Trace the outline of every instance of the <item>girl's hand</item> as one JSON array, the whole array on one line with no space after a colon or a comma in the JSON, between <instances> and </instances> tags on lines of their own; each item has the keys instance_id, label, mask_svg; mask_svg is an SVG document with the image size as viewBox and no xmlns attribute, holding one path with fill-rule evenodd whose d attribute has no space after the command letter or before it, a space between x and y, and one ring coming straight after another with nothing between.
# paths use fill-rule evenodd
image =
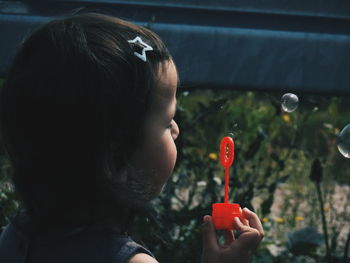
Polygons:
<instances>
[{"instance_id":1,"label":"girl's hand","mask_svg":"<svg viewBox=\"0 0 350 263\"><path fill-rule=\"evenodd\" d=\"M203 235L203 242L202 263L246 263L250 261L252 255L262 239L263 239L264 233L261 222L256 214L245 207L242 211L243 219L243 223L238 217L234 218L233 224L239 235L236 240L232 232L232 231L225 230L224 235L225 243L222 245L218 245L217 238L211 216L206 215L204 218Z\"/></svg>"}]
</instances>

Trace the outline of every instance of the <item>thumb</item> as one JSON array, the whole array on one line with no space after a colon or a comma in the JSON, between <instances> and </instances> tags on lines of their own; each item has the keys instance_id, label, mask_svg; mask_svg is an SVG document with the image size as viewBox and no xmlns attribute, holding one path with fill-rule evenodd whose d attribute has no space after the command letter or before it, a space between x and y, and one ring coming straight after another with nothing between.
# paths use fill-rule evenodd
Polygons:
<instances>
[{"instance_id":1,"label":"thumb","mask_svg":"<svg viewBox=\"0 0 350 263\"><path fill-rule=\"evenodd\" d=\"M212 217L208 215L207 215L203 217L204 222L202 231L203 245L203 250L214 250L218 249L217 239L216 234L212 220Z\"/></svg>"}]
</instances>

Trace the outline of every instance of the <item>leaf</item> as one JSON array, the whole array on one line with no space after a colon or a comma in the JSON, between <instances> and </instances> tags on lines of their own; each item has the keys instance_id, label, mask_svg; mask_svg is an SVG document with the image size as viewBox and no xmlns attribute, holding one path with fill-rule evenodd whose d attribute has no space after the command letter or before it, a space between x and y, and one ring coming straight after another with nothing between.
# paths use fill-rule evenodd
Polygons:
<instances>
[{"instance_id":1,"label":"leaf","mask_svg":"<svg viewBox=\"0 0 350 263\"><path fill-rule=\"evenodd\" d=\"M277 184L283 184L284 183L289 179L290 175L286 175L281 177L277 180Z\"/></svg>"},{"instance_id":2,"label":"leaf","mask_svg":"<svg viewBox=\"0 0 350 263\"><path fill-rule=\"evenodd\" d=\"M322 172L323 170L320 162L319 159L316 158L313 162L312 165L310 175L309 177L311 181L319 183L322 179Z\"/></svg>"},{"instance_id":3,"label":"leaf","mask_svg":"<svg viewBox=\"0 0 350 263\"><path fill-rule=\"evenodd\" d=\"M250 144L248 149L246 153L245 154L245 159L248 160L252 158L258 151L261 145L262 140L264 139L262 135L259 133L255 140Z\"/></svg>"},{"instance_id":4,"label":"leaf","mask_svg":"<svg viewBox=\"0 0 350 263\"><path fill-rule=\"evenodd\" d=\"M261 207L262 215L266 215L270 213L270 210L274 200L274 196L272 192L267 199L262 203Z\"/></svg>"},{"instance_id":5,"label":"leaf","mask_svg":"<svg viewBox=\"0 0 350 263\"><path fill-rule=\"evenodd\" d=\"M270 155L272 159L273 160L277 162L279 162L280 159L279 158L278 153L277 155L274 151L273 153L270 154L272 155Z\"/></svg>"},{"instance_id":6,"label":"leaf","mask_svg":"<svg viewBox=\"0 0 350 263\"><path fill-rule=\"evenodd\" d=\"M284 170L285 166L285 164L284 160L280 160L278 163L280 170L280 171Z\"/></svg>"},{"instance_id":7,"label":"leaf","mask_svg":"<svg viewBox=\"0 0 350 263\"><path fill-rule=\"evenodd\" d=\"M324 242L323 237L323 235L318 232L316 228L312 227L307 227L300 230L293 232L287 233L287 247L291 253L295 254L296 255L309 255L313 254L316 248Z\"/></svg>"},{"instance_id":8,"label":"leaf","mask_svg":"<svg viewBox=\"0 0 350 263\"><path fill-rule=\"evenodd\" d=\"M273 194L275 191L277 186L277 182L274 182L268 186L268 190L270 194Z\"/></svg>"}]
</instances>

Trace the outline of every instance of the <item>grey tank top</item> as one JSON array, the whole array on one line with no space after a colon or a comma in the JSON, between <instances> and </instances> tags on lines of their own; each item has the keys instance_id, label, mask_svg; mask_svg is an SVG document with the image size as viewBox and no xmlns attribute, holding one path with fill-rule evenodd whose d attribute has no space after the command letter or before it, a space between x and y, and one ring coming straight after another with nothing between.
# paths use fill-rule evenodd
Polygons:
<instances>
[{"instance_id":1,"label":"grey tank top","mask_svg":"<svg viewBox=\"0 0 350 263\"><path fill-rule=\"evenodd\" d=\"M89 228L65 235L55 236L51 235L27 236L17 228L11 222L4 230L0 237L0 262L3 263L86 263L123 263L128 261L134 254L141 253L146 253L153 257L152 253L145 248L135 242L129 237L125 235L121 235L109 229L97 228Z\"/></svg>"}]
</instances>

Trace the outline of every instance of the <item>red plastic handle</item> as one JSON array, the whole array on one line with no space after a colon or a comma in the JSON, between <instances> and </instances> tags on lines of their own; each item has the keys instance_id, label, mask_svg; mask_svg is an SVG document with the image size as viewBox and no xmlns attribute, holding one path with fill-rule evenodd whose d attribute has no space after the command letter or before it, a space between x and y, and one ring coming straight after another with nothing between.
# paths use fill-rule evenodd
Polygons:
<instances>
[{"instance_id":1,"label":"red plastic handle","mask_svg":"<svg viewBox=\"0 0 350 263\"><path fill-rule=\"evenodd\" d=\"M225 137L221 140L220 149L220 160L223 167L228 168L231 166L234 160L234 142L231 137Z\"/></svg>"}]
</instances>

